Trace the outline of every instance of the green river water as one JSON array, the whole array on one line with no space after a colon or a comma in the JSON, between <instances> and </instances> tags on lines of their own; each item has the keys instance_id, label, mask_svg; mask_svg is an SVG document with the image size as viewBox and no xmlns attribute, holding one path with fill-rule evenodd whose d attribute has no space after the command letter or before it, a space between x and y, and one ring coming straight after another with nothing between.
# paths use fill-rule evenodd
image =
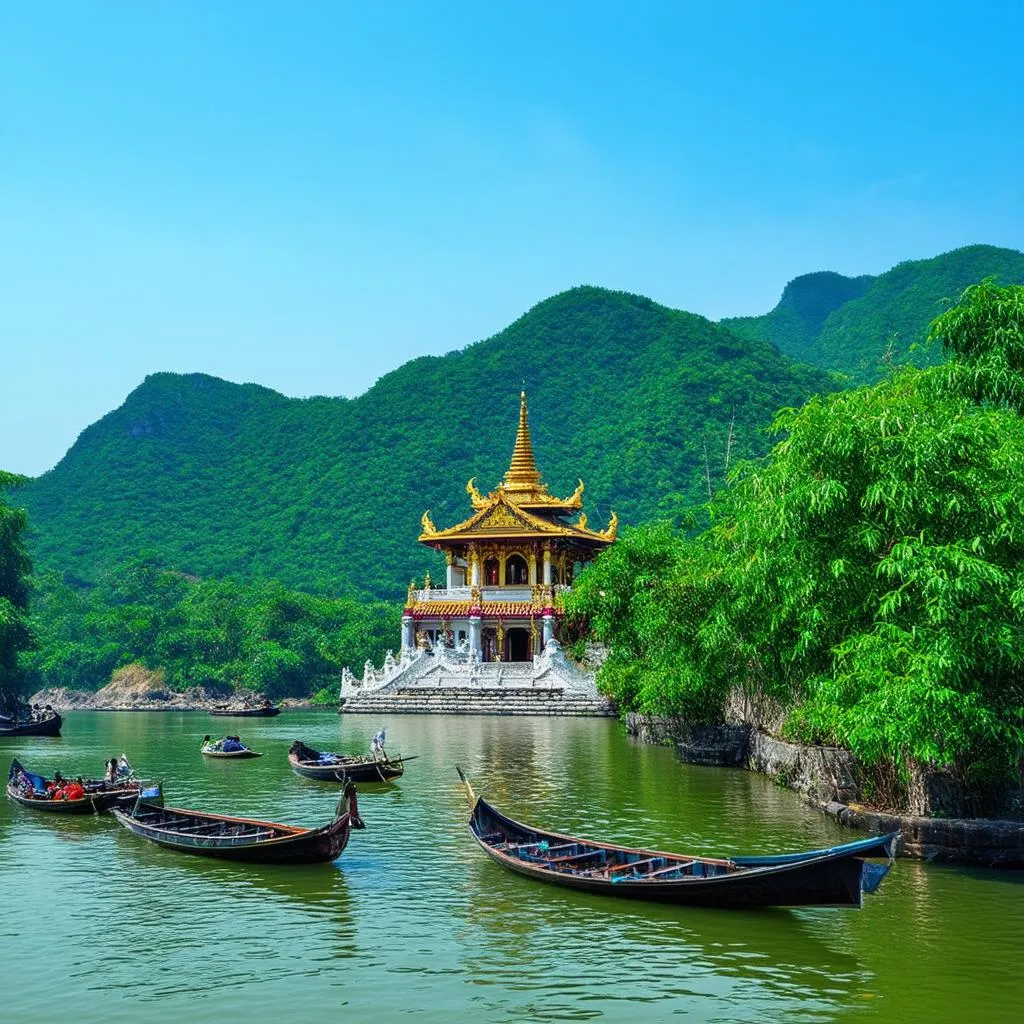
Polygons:
<instances>
[{"instance_id":1,"label":"green river water","mask_svg":"<svg viewBox=\"0 0 1024 1024\"><path fill-rule=\"evenodd\" d=\"M144 775L163 779L169 804L316 826L333 814L334 789L293 775L284 757L293 738L322 749L364 752L375 729L387 724L389 752L419 755L397 785L360 787L360 811L367 824L333 865L279 869L217 862L161 850L129 834L110 817L56 818L0 801L0 1020L30 1024L41 1021L481 1021L678 1020L726 1022L867 1020L886 1021L1024 1020L1024 874L943 868L901 860L862 910L723 912L659 906L573 893L515 877L486 860L466 832L467 807L453 765L466 766L478 791L513 817L564 832L671 850L713 854L814 848L855 837L761 777L738 771L679 765L671 750L636 743L608 720L477 717L391 717L387 721L314 712L288 712L269 720L216 720L200 714L68 714L63 739L3 740L0 757L18 756L31 771L99 774L103 759L125 752ZM229 728L265 755L255 761L215 762L198 755L200 738Z\"/></svg>"}]
</instances>

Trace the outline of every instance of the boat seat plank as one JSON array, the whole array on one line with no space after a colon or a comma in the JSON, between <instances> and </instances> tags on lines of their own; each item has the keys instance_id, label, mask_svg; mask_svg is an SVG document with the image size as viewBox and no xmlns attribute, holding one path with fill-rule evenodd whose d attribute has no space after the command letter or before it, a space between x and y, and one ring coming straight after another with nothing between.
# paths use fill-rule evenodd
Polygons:
<instances>
[{"instance_id":1,"label":"boat seat plank","mask_svg":"<svg viewBox=\"0 0 1024 1024\"><path fill-rule=\"evenodd\" d=\"M562 857L551 858L549 862L553 864L562 865L577 861L586 859L606 853L603 848L598 848L579 854Z\"/></svg>"},{"instance_id":2,"label":"boat seat plank","mask_svg":"<svg viewBox=\"0 0 1024 1024\"><path fill-rule=\"evenodd\" d=\"M693 864L693 860L675 863L668 866L649 873L647 876L651 878L677 871L684 870Z\"/></svg>"},{"instance_id":3,"label":"boat seat plank","mask_svg":"<svg viewBox=\"0 0 1024 1024\"><path fill-rule=\"evenodd\" d=\"M631 862L618 864L611 866L608 870L608 875L627 870L632 870L640 866L654 863L661 858L652 857Z\"/></svg>"}]
</instances>

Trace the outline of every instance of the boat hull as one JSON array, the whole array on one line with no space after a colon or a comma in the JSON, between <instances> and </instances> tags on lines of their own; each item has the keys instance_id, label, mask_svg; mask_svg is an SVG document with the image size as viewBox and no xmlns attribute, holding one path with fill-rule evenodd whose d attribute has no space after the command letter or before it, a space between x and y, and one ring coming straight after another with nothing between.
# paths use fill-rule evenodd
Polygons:
<instances>
[{"instance_id":1,"label":"boat hull","mask_svg":"<svg viewBox=\"0 0 1024 1024\"><path fill-rule=\"evenodd\" d=\"M34 811L57 814L87 814L103 812L116 807L130 807L138 797L140 787L136 786L90 794L80 800L54 800L26 797L18 793L12 785L7 786L7 796L15 802Z\"/></svg>"},{"instance_id":2,"label":"boat hull","mask_svg":"<svg viewBox=\"0 0 1024 1024\"><path fill-rule=\"evenodd\" d=\"M263 756L261 752L257 752L248 749L239 751L215 751L201 750L202 755L209 758L226 759L250 759Z\"/></svg>"},{"instance_id":3,"label":"boat hull","mask_svg":"<svg viewBox=\"0 0 1024 1024\"><path fill-rule=\"evenodd\" d=\"M594 894L699 907L734 909L817 906L861 907L864 893L876 890L889 867L867 863L870 856L891 859L895 834L863 840L830 849L783 855L727 858L701 858L601 843L537 829L507 817L481 799L473 798L469 828L474 839L492 861L526 878Z\"/></svg>"},{"instance_id":4,"label":"boat hull","mask_svg":"<svg viewBox=\"0 0 1024 1024\"><path fill-rule=\"evenodd\" d=\"M8 726L0 724L0 739L7 737L42 736L60 737L63 719L59 713L55 713L47 718L39 721L20 723Z\"/></svg>"},{"instance_id":5,"label":"boat hull","mask_svg":"<svg viewBox=\"0 0 1024 1024\"><path fill-rule=\"evenodd\" d=\"M401 759L382 761L375 761L369 758L340 758L338 763L331 765L319 765L300 761L289 754L289 763L295 773L305 778L337 784L343 777L354 782L367 783L389 781L401 777L404 773L404 766Z\"/></svg>"},{"instance_id":6,"label":"boat hull","mask_svg":"<svg viewBox=\"0 0 1024 1024\"><path fill-rule=\"evenodd\" d=\"M222 717L260 718L275 717L281 713L281 709L277 707L270 708L248 709L233 710L225 709L215 709L208 712L211 716Z\"/></svg>"},{"instance_id":7,"label":"boat hull","mask_svg":"<svg viewBox=\"0 0 1024 1024\"><path fill-rule=\"evenodd\" d=\"M131 832L160 846L183 853L250 863L275 864L308 864L329 862L338 858L347 845L352 825L352 814L346 813L319 829L294 829L274 823L242 818L205 814L178 808L159 808L143 803L141 812L128 812L114 809L113 813L120 823ZM243 829L241 836L185 834L175 830L160 819L148 822L133 815L160 811L169 818L187 818L193 829L214 826L222 822L228 832L232 827ZM243 833L247 830L278 830L286 833L262 840L247 839Z\"/></svg>"}]
</instances>

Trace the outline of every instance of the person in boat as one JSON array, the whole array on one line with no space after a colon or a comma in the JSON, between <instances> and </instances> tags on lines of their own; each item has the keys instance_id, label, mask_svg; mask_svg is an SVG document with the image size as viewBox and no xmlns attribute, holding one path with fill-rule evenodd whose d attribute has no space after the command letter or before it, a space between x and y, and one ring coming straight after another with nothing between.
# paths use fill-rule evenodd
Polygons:
<instances>
[{"instance_id":1,"label":"person in boat","mask_svg":"<svg viewBox=\"0 0 1024 1024\"><path fill-rule=\"evenodd\" d=\"M384 746L386 737L385 727L382 727L375 735L372 740L370 745L371 753L375 760L388 760Z\"/></svg>"},{"instance_id":2,"label":"person in boat","mask_svg":"<svg viewBox=\"0 0 1024 1024\"><path fill-rule=\"evenodd\" d=\"M47 783L47 793L50 798L54 798L54 795L64 787L65 781L61 773L59 771L55 772L53 780Z\"/></svg>"},{"instance_id":3,"label":"person in boat","mask_svg":"<svg viewBox=\"0 0 1024 1024\"><path fill-rule=\"evenodd\" d=\"M118 774L118 760L112 757L106 765L104 776L104 783L113 784L117 782Z\"/></svg>"},{"instance_id":4,"label":"person in boat","mask_svg":"<svg viewBox=\"0 0 1024 1024\"><path fill-rule=\"evenodd\" d=\"M226 736L221 743L221 750L224 752L238 752L245 749L238 736Z\"/></svg>"}]
</instances>

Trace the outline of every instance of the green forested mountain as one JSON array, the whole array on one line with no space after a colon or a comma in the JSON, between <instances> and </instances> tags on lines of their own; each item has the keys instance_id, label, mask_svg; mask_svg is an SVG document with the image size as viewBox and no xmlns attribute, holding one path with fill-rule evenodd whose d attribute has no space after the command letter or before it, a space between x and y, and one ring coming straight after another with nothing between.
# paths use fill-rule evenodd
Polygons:
<instances>
[{"instance_id":1,"label":"green forested mountain","mask_svg":"<svg viewBox=\"0 0 1024 1024\"><path fill-rule=\"evenodd\" d=\"M506 468L515 435L519 389L527 387L537 461L553 490L569 493L582 475L590 523L603 526L613 507L627 524L707 499L709 475L713 489L723 482L727 447L732 461L764 452L767 426L776 410L835 386L826 372L794 363L766 341L744 339L698 316L669 309L635 295L582 286L542 302L498 335L443 357L418 358L384 377L359 399L289 399L262 387L233 384L203 375L153 374L117 409L87 429L59 465L23 490L33 528L32 551L38 565L92 581L143 551L188 574L280 579L285 584L334 593L398 597L412 576L437 566L436 556L416 545L422 512L429 508L438 526L463 519L470 509L463 484L475 475L481 488L492 488Z\"/></svg>"},{"instance_id":2,"label":"green forested mountain","mask_svg":"<svg viewBox=\"0 0 1024 1024\"><path fill-rule=\"evenodd\" d=\"M623 708L693 720L720 722L738 686L752 707L786 712L785 732L803 741L844 746L875 770L862 779L873 801L912 813L930 813L934 796L945 813L976 816L986 792L1002 814L1005 782L1020 788L1024 740L1024 539L1017 527L1024 511L1024 288L979 284L933 323L930 334L950 357L942 366L897 368L878 383L815 397L799 408L781 411L776 422L777 443L766 458L745 464L716 499L711 528L693 536L661 523L630 530L581 576L566 604L609 649L598 679ZM943 787L921 785L921 773L943 772Z\"/></svg>"},{"instance_id":3,"label":"green forested mountain","mask_svg":"<svg viewBox=\"0 0 1024 1024\"><path fill-rule=\"evenodd\" d=\"M833 273L818 273L800 276L788 284L777 307L764 316L727 319L721 323L744 338L773 342L792 358L848 374L857 380L877 380L886 359L926 366L942 358L939 348L921 346L929 323L969 285L994 275L1002 285L1024 283L1024 252L976 244L929 259L905 262L880 275L849 278Z\"/></svg>"}]
</instances>

